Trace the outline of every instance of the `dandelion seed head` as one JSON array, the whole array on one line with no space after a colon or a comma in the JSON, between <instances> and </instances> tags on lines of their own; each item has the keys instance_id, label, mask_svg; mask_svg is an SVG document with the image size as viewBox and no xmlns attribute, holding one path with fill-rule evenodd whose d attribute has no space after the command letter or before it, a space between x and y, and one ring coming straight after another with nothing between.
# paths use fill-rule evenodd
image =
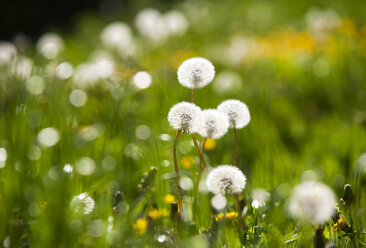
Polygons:
<instances>
[{"instance_id":1,"label":"dandelion seed head","mask_svg":"<svg viewBox=\"0 0 366 248\"><path fill-rule=\"evenodd\" d=\"M136 137L141 140L145 140L149 139L149 138L151 134L151 130L149 126L145 125L140 125L136 127L135 132Z\"/></svg>"},{"instance_id":2,"label":"dandelion seed head","mask_svg":"<svg viewBox=\"0 0 366 248\"><path fill-rule=\"evenodd\" d=\"M250 121L250 113L248 108L246 104L238 100L227 100L223 102L216 108L228 118L229 122L231 128L235 127L236 128L242 128L246 126Z\"/></svg>"},{"instance_id":3,"label":"dandelion seed head","mask_svg":"<svg viewBox=\"0 0 366 248\"><path fill-rule=\"evenodd\" d=\"M213 83L213 88L215 92L221 95L223 95L229 93L234 93L241 89L242 87L242 80L239 74L235 72L231 71L223 71L218 74Z\"/></svg>"},{"instance_id":4,"label":"dandelion seed head","mask_svg":"<svg viewBox=\"0 0 366 248\"><path fill-rule=\"evenodd\" d=\"M6 41L0 41L0 66L8 64L15 59L15 58L17 54L17 50L15 46L11 43Z\"/></svg>"},{"instance_id":5,"label":"dandelion seed head","mask_svg":"<svg viewBox=\"0 0 366 248\"><path fill-rule=\"evenodd\" d=\"M211 170L208 175L206 181L207 186L210 191L215 194L223 194L223 195L227 193L232 194L239 193L245 188L246 182L246 178L239 168L231 165L221 165Z\"/></svg>"},{"instance_id":6,"label":"dandelion seed head","mask_svg":"<svg viewBox=\"0 0 366 248\"><path fill-rule=\"evenodd\" d=\"M174 129L179 130L186 133L195 133L198 129L200 127L202 119L201 113L201 109L199 107L192 103L184 102L180 102L173 106L170 110L168 114L168 120L170 124Z\"/></svg>"},{"instance_id":7,"label":"dandelion seed head","mask_svg":"<svg viewBox=\"0 0 366 248\"><path fill-rule=\"evenodd\" d=\"M217 194L211 198L211 202L212 208L213 206L216 210L220 210L226 207L227 203L227 200L225 196L221 194Z\"/></svg>"},{"instance_id":8,"label":"dandelion seed head","mask_svg":"<svg viewBox=\"0 0 366 248\"><path fill-rule=\"evenodd\" d=\"M75 164L76 170L78 174L83 175L92 175L95 170L96 166L94 160L88 157L81 157Z\"/></svg>"},{"instance_id":9,"label":"dandelion seed head","mask_svg":"<svg viewBox=\"0 0 366 248\"><path fill-rule=\"evenodd\" d=\"M188 177L182 177L180 181L180 185L183 190L188 191L192 189L193 187L193 181Z\"/></svg>"},{"instance_id":10,"label":"dandelion seed head","mask_svg":"<svg viewBox=\"0 0 366 248\"><path fill-rule=\"evenodd\" d=\"M30 59L26 57L22 56L18 56L15 61L12 68L12 73L18 78L22 80L27 79L31 74L33 67L33 61Z\"/></svg>"},{"instance_id":11,"label":"dandelion seed head","mask_svg":"<svg viewBox=\"0 0 366 248\"><path fill-rule=\"evenodd\" d=\"M7 152L5 148L1 147L0 148L0 169L5 167L5 163L7 159Z\"/></svg>"},{"instance_id":12,"label":"dandelion seed head","mask_svg":"<svg viewBox=\"0 0 366 248\"><path fill-rule=\"evenodd\" d=\"M252 191L252 195L253 199L252 204L251 204L253 208L265 207L264 206L266 205L266 201L268 201L270 197L270 193L265 190L261 189L255 189Z\"/></svg>"},{"instance_id":13,"label":"dandelion seed head","mask_svg":"<svg viewBox=\"0 0 366 248\"><path fill-rule=\"evenodd\" d=\"M118 52L125 53L130 53L134 51L133 40L132 32L131 31L130 27L126 24L122 22L115 22L110 24L103 29L101 33L101 40L103 45L108 48L111 49L117 50Z\"/></svg>"},{"instance_id":14,"label":"dandelion seed head","mask_svg":"<svg viewBox=\"0 0 366 248\"><path fill-rule=\"evenodd\" d=\"M78 214L82 214L86 215L90 214L93 210L95 206L95 202L88 194L84 192L84 193L74 196L70 203L70 206L73 211Z\"/></svg>"},{"instance_id":15,"label":"dandelion seed head","mask_svg":"<svg viewBox=\"0 0 366 248\"><path fill-rule=\"evenodd\" d=\"M164 14L164 19L170 34L173 35L179 35L184 34L188 27L188 22L186 18L181 12L174 10L172 11L170 11Z\"/></svg>"},{"instance_id":16,"label":"dandelion seed head","mask_svg":"<svg viewBox=\"0 0 366 248\"><path fill-rule=\"evenodd\" d=\"M62 80L65 80L71 77L73 73L73 68L71 64L67 62L62 62L64 63L59 64L56 68L55 72L57 77Z\"/></svg>"},{"instance_id":17,"label":"dandelion seed head","mask_svg":"<svg viewBox=\"0 0 366 248\"><path fill-rule=\"evenodd\" d=\"M66 173L72 173L73 171L73 166L70 164L65 164L64 168L63 166L63 171Z\"/></svg>"},{"instance_id":18,"label":"dandelion seed head","mask_svg":"<svg viewBox=\"0 0 366 248\"><path fill-rule=\"evenodd\" d=\"M113 60L106 58L100 58L94 62L94 67L96 71L99 78L104 79L109 78L114 74L115 68L115 64Z\"/></svg>"},{"instance_id":19,"label":"dandelion seed head","mask_svg":"<svg viewBox=\"0 0 366 248\"><path fill-rule=\"evenodd\" d=\"M87 101L88 97L86 93L82 90L78 89L74 89L69 95L69 100L72 105L76 107L81 107L85 105Z\"/></svg>"},{"instance_id":20,"label":"dandelion seed head","mask_svg":"<svg viewBox=\"0 0 366 248\"><path fill-rule=\"evenodd\" d=\"M163 17L159 11L155 9L151 8L147 8L142 10L137 14L137 15L135 19L135 25L137 29L141 34L143 36L149 40L154 43L159 43L165 40L168 35L168 32L167 25Z\"/></svg>"},{"instance_id":21,"label":"dandelion seed head","mask_svg":"<svg viewBox=\"0 0 366 248\"><path fill-rule=\"evenodd\" d=\"M49 59L53 59L57 57L59 53L64 47L64 42L61 37L57 34L53 33L48 33L46 34L45 34L38 40L37 45L37 49L45 58Z\"/></svg>"},{"instance_id":22,"label":"dandelion seed head","mask_svg":"<svg viewBox=\"0 0 366 248\"><path fill-rule=\"evenodd\" d=\"M212 139L218 139L220 138L227 133L229 125L229 122L225 115L218 111L214 109L208 109L202 111L202 120L200 128L199 128L198 132L202 137L206 137Z\"/></svg>"},{"instance_id":23,"label":"dandelion seed head","mask_svg":"<svg viewBox=\"0 0 366 248\"><path fill-rule=\"evenodd\" d=\"M48 128L43 129L38 133L37 137L38 141L41 145L45 147L49 147L53 146L57 144L60 138L60 136L58 130L54 128L50 127Z\"/></svg>"},{"instance_id":24,"label":"dandelion seed head","mask_svg":"<svg viewBox=\"0 0 366 248\"><path fill-rule=\"evenodd\" d=\"M291 216L295 218L299 218L312 223L313 224L322 224L332 217L335 211L336 198L334 192L329 187L324 184L316 182L305 182L295 187L295 188L289 200L287 208L288 212Z\"/></svg>"},{"instance_id":25,"label":"dandelion seed head","mask_svg":"<svg viewBox=\"0 0 366 248\"><path fill-rule=\"evenodd\" d=\"M204 58L199 57L195 57L186 60L181 64L177 71L178 79L181 85L190 89L201 88L207 85L214 79L215 73L215 69L211 62Z\"/></svg>"},{"instance_id":26,"label":"dandelion seed head","mask_svg":"<svg viewBox=\"0 0 366 248\"><path fill-rule=\"evenodd\" d=\"M140 89L144 89L148 88L151 84L152 79L151 78L150 74L144 71L139 71L141 72L138 72L134 75L133 80L135 86Z\"/></svg>"},{"instance_id":27,"label":"dandelion seed head","mask_svg":"<svg viewBox=\"0 0 366 248\"><path fill-rule=\"evenodd\" d=\"M28 79L26 83L26 87L28 92L34 95L37 95L42 94L46 86L43 78L35 75L36 76L32 76L29 78Z\"/></svg>"},{"instance_id":28,"label":"dandelion seed head","mask_svg":"<svg viewBox=\"0 0 366 248\"><path fill-rule=\"evenodd\" d=\"M74 82L77 86L81 87L85 87L93 85L98 82L99 79L98 72L94 63L84 63L77 66L73 75Z\"/></svg>"},{"instance_id":29,"label":"dandelion seed head","mask_svg":"<svg viewBox=\"0 0 366 248\"><path fill-rule=\"evenodd\" d=\"M28 152L27 157L31 160L35 160L33 161L40 159L42 155L42 152L40 148L39 147L39 146L34 145L32 146L31 146Z\"/></svg>"}]
</instances>

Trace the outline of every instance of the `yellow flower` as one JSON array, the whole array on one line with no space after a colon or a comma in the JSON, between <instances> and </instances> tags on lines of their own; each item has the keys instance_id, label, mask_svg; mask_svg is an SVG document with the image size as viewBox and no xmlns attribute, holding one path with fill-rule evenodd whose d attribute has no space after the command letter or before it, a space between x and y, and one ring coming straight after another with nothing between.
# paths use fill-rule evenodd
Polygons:
<instances>
[{"instance_id":1,"label":"yellow flower","mask_svg":"<svg viewBox=\"0 0 366 248\"><path fill-rule=\"evenodd\" d=\"M166 203L170 204L175 201L175 196L171 194L167 194L163 199Z\"/></svg>"},{"instance_id":2,"label":"yellow flower","mask_svg":"<svg viewBox=\"0 0 366 248\"><path fill-rule=\"evenodd\" d=\"M357 32L355 24L351 19L343 19L338 29L340 33L341 33L347 36L351 37L355 37L357 36Z\"/></svg>"},{"instance_id":3,"label":"yellow flower","mask_svg":"<svg viewBox=\"0 0 366 248\"><path fill-rule=\"evenodd\" d=\"M157 210L159 209L153 209L148 212L148 216L152 218L154 220L159 219L159 218L168 216L168 211L165 209Z\"/></svg>"},{"instance_id":4,"label":"yellow flower","mask_svg":"<svg viewBox=\"0 0 366 248\"><path fill-rule=\"evenodd\" d=\"M217 221L221 221L224 217L224 214L223 213L219 213L219 214L215 216L215 220Z\"/></svg>"},{"instance_id":5,"label":"yellow flower","mask_svg":"<svg viewBox=\"0 0 366 248\"><path fill-rule=\"evenodd\" d=\"M195 162L193 157L191 156L186 156L182 157L182 158L180 162L183 168L184 167L186 169L190 169L191 167L194 163Z\"/></svg>"},{"instance_id":6,"label":"yellow flower","mask_svg":"<svg viewBox=\"0 0 366 248\"><path fill-rule=\"evenodd\" d=\"M143 218L139 218L136 222L136 223L133 224L133 229L138 232L139 232L140 235L144 234L146 231L148 224L147 220Z\"/></svg>"},{"instance_id":7,"label":"yellow flower","mask_svg":"<svg viewBox=\"0 0 366 248\"><path fill-rule=\"evenodd\" d=\"M231 220L235 219L238 215L238 213L234 211L230 212L226 213L226 214L225 218L229 220Z\"/></svg>"},{"instance_id":8,"label":"yellow flower","mask_svg":"<svg viewBox=\"0 0 366 248\"><path fill-rule=\"evenodd\" d=\"M332 228L334 231L339 231L339 227L338 223L335 223Z\"/></svg>"},{"instance_id":9,"label":"yellow flower","mask_svg":"<svg viewBox=\"0 0 366 248\"><path fill-rule=\"evenodd\" d=\"M40 206L43 208L46 208L48 204L47 202L40 202Z\"/></svg>"},{"instance_id":10,"label":"yellow flower","mask_svg":"<svg viewBox=\"0 0 366 248\"><path fill-rule=\"evenodd\" d=\"M209 150L208 151L215 149L216 145L216 141L212 139L208 138L207 139L205 145L205 150Z\"/></svg>"},{"instance_id":11,"label":"yellow flower","mask_svg":"<svg viewBox=\"0 0 366 248\"><path fill-rule=\"evenodd\" d=\"M348 225L348 224L344 216L342 214L341 218L338 219L337 223L341 229L343 229L349 226Z\"/></svg>"}]
</instances>

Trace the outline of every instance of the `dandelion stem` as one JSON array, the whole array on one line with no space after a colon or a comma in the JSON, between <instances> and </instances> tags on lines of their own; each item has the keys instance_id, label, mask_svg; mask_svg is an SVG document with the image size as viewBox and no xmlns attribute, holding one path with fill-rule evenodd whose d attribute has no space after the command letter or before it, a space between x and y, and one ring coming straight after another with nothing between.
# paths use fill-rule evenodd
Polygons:
<instances>
[{"instance_id":1,"label":"dandelion stem","mask_svg":"<svg viewBox=\"0 0 366 248\"><path fill-rule=\"evenodd\" d=\"M242 212L240 206L239 195L237 194L235 194L236 203L238 215L240 227L241 230L244 230L244 227L242 217Z\"/></svg>"},{"instance_id":2,"label":"dandelion stem","mask_svg":"<svg viewBox=\"0 0 366 248\"><path fill-rule=\"evenodd\" d=\"M200 159L200 164L199 164L197 180L196 185L195 191L194 206L195 211L193 212L193 216L194 220L196 220L197 212L197 205L199 193L199 186L201 178L202 168L202 163ZM205 145L207 138L204 138L202 145L201 154L203 155L205 147Z\"/></svg>"},{"instance_id":3,"label":"dandelion stem","mask_svg":"<svg viewBox=\"0 0 366 248\"><path fill-rule=\"evenodd\" d=\"M234 125L233 132L233 165L236 166L237 166L237 133L236 128Z\"/></svg>"},{"instance_id":4,"label":"dandelion stem","mask_svg":"<svg viewBox=\"0 0 366 248\"><path fill-rule=\"evenodd\" d=\"M178 197L180 213L182 213L183 209L182 194L180 185L180 181L179 170L177 160L176 151L176 147L178 138L181 133L181 132L179 129L178 131L174 141L173 148L173 156L175 169L176 175L177 187L178 193Z\"/></svg>"},{"instance_id":5,"label":"dandelion stem","mask_svg":"<svg viewBox=\"0 0 366 248\"><path fill-rule=\"evenodd\" d=\"M192 139L194 143L194 145L198 154L199 154L200 159L200 163L203 163L205 169L207 170L207 165L204 159L203 154L201 154L197 141L197 140L194 134L192 132L191 137L192 135Z\"/></svg>"},{"instance_id":6,"label":"dandelion stem","mask_svg":"<svg viewBox=\"0 0 366 248\"><path fill-rule=\"evenodd\" d=\"M191 103L195 102L194 101L194 99L195 89L192 89L191 99Z\"/></svg>"}]
</instances>

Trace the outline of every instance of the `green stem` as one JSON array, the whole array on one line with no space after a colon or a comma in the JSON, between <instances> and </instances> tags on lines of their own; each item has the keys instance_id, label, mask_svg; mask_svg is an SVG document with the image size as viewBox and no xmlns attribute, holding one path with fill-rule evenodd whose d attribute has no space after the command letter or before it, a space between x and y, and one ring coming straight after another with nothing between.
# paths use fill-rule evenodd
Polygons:
<instances>
[{"instance_id":1,"label":"green stem","mask_svg":"<svg viewBox=\"0 0 366 248\"><path fill-rule=\"evenodd\" d=\"M238 215L240 227L241 230L244 230L244 227L242 217L242 212L240 206L239 195L237 194L235 194L236 203Z\"/></svg>"},{"instance_id":2,"label":"green stem","mask_svg":"<svg viewBox=\"0 0 366 248\"><path fill-rule=\"evenodd\" d=\"M182 193L181 191L180 182L179 170L177 160L176 151L176 147L178 138L181 133L181 132L179 129L178 132L175 138L173 146L173 157L175 169L177 185L178 197L179 211L180 215L183 211Z\"/></svg>"},{"instance_id":3,"label":"green stem","mask_svg":"<svg viewBox=\"0 0 366 248\"><path fill-rule=\"evenodd\" d=\"M191 137L192 135L192 139L194 143L194 145L198 154L200 158L200 163L203 163L205 169L207 170L207 165L204 159L203 154L201 154L197 141L197 140L194 134L192 132Z\"/></svg>"},{"instance_id":4,"label":"green stem","mask_svg":"<svg viewBox=\"0 0 366 248\"><path fill-rule=\"evenodd\" d=\"M196 222L198 208L197 207L198 198L199 194L199 186L201 177L202 169L202 163L200 159L200 163L199 165L197 179L195 191L194 206L195 211L193 213L193 217ZM207 138L204 138L202 146L201 153L203 155L205 149L205 145Z\"/></svg>"},{"instance_id":5,"label":"green stem","mask_svg":"<svg viewBox=\"0 0 366 248\"><path fill-rule=\"evenodd\" d=\"M237 131L235 126L234 125L233 132L233 165L236 166L237 166Z\"/></svg>"},{"instance_id":6,"label":"green stem","mask_svg":"<svg viewBox=\"0 0 366 248\"><path fill-rule=\"evenodd\" d=\"M194 97L195 89L192 89L191 99L191 103L195 102L194 101Z\"/></svg>"}]
</instances>

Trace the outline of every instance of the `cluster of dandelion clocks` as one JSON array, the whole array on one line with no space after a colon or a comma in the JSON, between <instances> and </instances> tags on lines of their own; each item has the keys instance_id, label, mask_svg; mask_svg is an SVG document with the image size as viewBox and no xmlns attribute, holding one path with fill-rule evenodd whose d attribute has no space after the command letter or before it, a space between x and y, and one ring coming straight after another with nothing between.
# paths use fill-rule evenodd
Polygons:
<instances>
[{"instance_id":1,"label":"cluster of dandelion clocks","mask_svg":"<svg viewBox=\"0 0 366 248\"><path fill-rule=\"evenodd\" d=\"M228 100L223 102L215 109L202 109L194 103L194 98L195 90L205 87L212 82L215 76L215 69L212 63L208 59L200 57L194 57L186 60L180 65L177 71L178 80L181 85L192 90L190 102L181 102L174 105L170 110L168 114L168 120L171 127L178 131L173 144L173 157L176 175L178 199L181 212L183 211L183 206L179 168L177 160L176 148L178 139L181 133L183 133L191 135L193 143L200 159L195 189L193 218L195 219L197 214L197 201L202 171L204 168L208 173L208 167L203 155L205 150L205 146L207 139L219 139L227 133L229 128L242 128L250 123L250 114L247 106L238 100ZM239 201L239 195L245 187L246 181L246 177L236 165L236 159L232 165L222 165L215 168L210 171L206 179L207 189L216 195L212 199L212 204L215 209L223 209L226 205L227 201L225 195L230 194L234 194L237 202L237 210L239 215L240 227L243 228L243 224L241 218L241 211ZM197 133L203 138L201 150L199 147L195 133ZM236 153L236 132L235 131L234 142L235 140L234 151ZM236 158L236 155L232 156Z\"/></svg>"}]
</instances>

